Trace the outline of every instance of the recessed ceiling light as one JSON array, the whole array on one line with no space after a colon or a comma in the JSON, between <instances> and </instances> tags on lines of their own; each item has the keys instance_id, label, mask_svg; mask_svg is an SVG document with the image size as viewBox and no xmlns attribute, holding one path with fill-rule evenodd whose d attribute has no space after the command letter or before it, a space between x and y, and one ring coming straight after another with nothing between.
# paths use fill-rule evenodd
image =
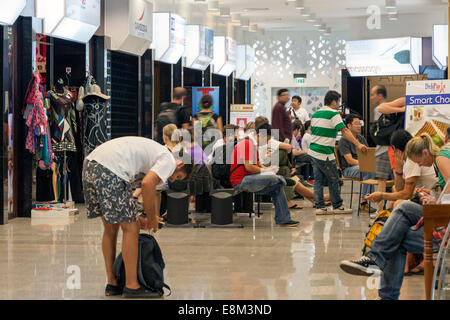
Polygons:
<instances>
[{"instance_id":1,"label":"recessed ceiling light","mask_svg":"<svg viewBox=\"0 0 450 320\"><path fill-rule=\"evenodd\" d=\"M241 15L238 13L232 13L231 16L231 21L237 23L239 23L241 18Z\"/></svg>"},{"instance_id":2,"label":"recessed ceiling light","mask_svg":"<svg viewBox=\"0 0 450 320\"><path fill-rule=\"evenodd\" d=\"M389 14L389 20L394 21L394 20L398 20L398 13L394 13L396 14Z\"/></svg>"},{"instance_id":3,"label":"recessed ceiling light","mask_svg":"<svg viewBox=\"0 0 450 320\"><path fill-rule=\"evenodd\" d=\"M213 11L218 11L219 9L219 1L215 0L209 0L208 3L208 10Z\"/></svg>"},{"instance_id":4,"label":"recessed ceiling light","mask_svg":"<svg viewBox=\"0 0 450 320\"><path fill-rule=\"evenodd\" d=\"M308 8L303 8L305 9L300 9L301 15L301 16L308 17L310 14L310 12Z\"/></svg>"},{"instance_id":5,"label":"recessed ceiling light","mask_svg":"<svg viewBox=\"0 0 450 320\"><path fill-rule=\"evenodd\" d=\"M386 6L387 10L389 8L395 8L397 7L396 0L386 0Z\"/></svg>"},{"instance_id":6,"label":"recessed ceiling light","mask_svg":"<svg viewBox=\"0 0 450 320\"><path fill-rule=\"evenodd\" d=\"M220 8L220 16L223 17L230 17L230 8Z\"/></svg>"},{"instance_id":7,"label":"recessed ceiling light","mask_svg":"<svg viewBox=\"0 0 450 320\"><path fill-rule=\"evenodd\" d=\"M296 0L295 3L295 8L298 9L303 9L305 8L304 1L305 0Z\"/></svg>"},{"instance_id":8,"label":"recessed ceiling light","mask_svg":"<svg viewBox=\"0 0 450 320\"><path fill-rule=\"evenodd\" d=\"M246 8L242 10L245 12L256 11L267 11L270 9L268 8Z\"/></svg>"},{"instance_id":9,"label":"recessed ceiling light","mask_svg":"<svg viewBox=\"0 0 450 320\"><path fill-rule=\"evenodd\" d=\"M316 19L316 20L313 24L313 26L318 27L322 25L322 20L320 19Z\"/></svg>"},{"instance_id":10,"label":"recessed ceiling light","mask_svg":"<svg viewBox=\"0 0 450 320\"><path fill-rule=\"evenodd\" d=\"M318 30L323 32L326 31L326 26L327 25L323 24L318 28Z\"/></svg>"},{"instance_id":11,"label":"recessed ceiling light","mask_svg":"<svg viewBox=\"0 0 450 320\"><path fill-rule=\"evenodd\" d=\"M248 18L242 18L241 21L241 27L249 27L249 25L250 23Z\"/></svg>"},{"instance_id":12,"label":"recessed ceiling light","mask_svg":"<svg viewBox=\"0 0 450 320\"><path fill-rule=\"evenodd\" d=\"M306 20L308 22L315 22L316 20L316 14L312 13Z\"/></svg>"}]
</instances>

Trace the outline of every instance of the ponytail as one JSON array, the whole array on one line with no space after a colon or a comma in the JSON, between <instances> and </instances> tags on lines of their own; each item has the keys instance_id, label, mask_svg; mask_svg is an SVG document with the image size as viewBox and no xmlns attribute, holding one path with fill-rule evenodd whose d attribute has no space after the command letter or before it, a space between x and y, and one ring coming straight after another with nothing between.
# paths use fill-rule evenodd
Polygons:
<instances>
[{"instance_id":1,"label":"ponytail","mask_svg":"<svg viewBox=\"0 0 450 320\"><path fill-rule=\"evenodd\" d=\"M408 158L414 157L418 157L422 156L423 150L427 150L432 156L436 156L441 150L438 146L435 145L431 137L428 133L424 133L419 136L415 137L409 141L406 147L406 153Z\"/></svg>"}]
</instances>

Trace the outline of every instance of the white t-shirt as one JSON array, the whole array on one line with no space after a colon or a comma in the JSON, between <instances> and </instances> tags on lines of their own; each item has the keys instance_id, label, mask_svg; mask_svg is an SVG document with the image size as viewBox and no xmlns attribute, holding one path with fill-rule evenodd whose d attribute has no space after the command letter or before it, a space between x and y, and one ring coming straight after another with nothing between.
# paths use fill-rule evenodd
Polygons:
<instances>
[{"instance_id":1,"label":"white t-shirt","mask_svg":"<svg viewBox=\"0 0 450 320\"><path fill-rule=\"evenodd\" d=\"M303 135L301 144L302 150L306 151L310 150L309 149L312 138L312 136L309 132L305 132L304 137Z\"/></svg>"},{"instance_id":2,"label":"white t-shirt","mask_svg":"<svg viewBox=\"0 0 450 320\"><path fill-rule=\"evenodd\" d=\"M412 177L419 177L415 188L421 188L422 186L426 189L431 189L438 180L435 173L433 167L420 166L408 158L407 159L403 168L403 177L405 180Z\"/></svg>"},{"instance_id":3,"label":"white t-shirt","mask_svg":"<svg viewBox=\"0 0 450 320\"><path fill-rule=\"evenodd\" d=\"M301 106L296 112L292 106L289 110L290 115L294 116L294 119L292 119L292 122L296 121L295 116L296 115L298 119L303 123L301 124L305 124L305 122L310 120L308 112L303 108Z\"/></svg>"},{"instance_id":4,"label":"white t-shirt","mask_svg":"<svg viewBox=\"0 0 450 320\"><path fill-rule=\"evenodd\" d=\"M175 159L167 148L160 144L150 139L141 137L123 137L114 139L103 144L96 148L86 159L91 161L95 161L102 165L127 182L131 182L138 173L142 173L147 174L150 170L158 175L163 183L174 173L176 166Z\"/></svg>"},{"instance_id":5,"label":"white t-shirt","mask_svg":"<svg viewBox=\"0 0 450 320\"><path fill-rule=\"evenodd\" d=\"M388 146L383 146L377 145L376 148L375 155L378 156L379 156L387 152L388 152ZM374 111L374 121L379 121L377 120L381 117L382 113L379 112L378 109L381 104L375 108Z\"/></svg>"}]
</instances>

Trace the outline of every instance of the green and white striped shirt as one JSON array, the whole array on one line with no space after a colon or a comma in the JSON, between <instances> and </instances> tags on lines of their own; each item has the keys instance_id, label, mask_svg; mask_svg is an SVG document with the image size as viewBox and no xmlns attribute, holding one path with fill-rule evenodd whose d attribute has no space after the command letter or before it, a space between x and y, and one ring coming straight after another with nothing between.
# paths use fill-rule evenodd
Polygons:
<instances>
[{"instance_id":1,"label":"green and white striped shirt","mask_svg":"<svg viewBox=\"0 0 450 320\"><path fill-rule=\"evenodd\" d=\"M338 111L327 106L324 106L313 114L311 120L311 125L312 137L310 147L308 154L312 157L324 161L328 159L335 160L334 151L338 131L342 130L345 126Z\"/></svg>"}]
</instances>

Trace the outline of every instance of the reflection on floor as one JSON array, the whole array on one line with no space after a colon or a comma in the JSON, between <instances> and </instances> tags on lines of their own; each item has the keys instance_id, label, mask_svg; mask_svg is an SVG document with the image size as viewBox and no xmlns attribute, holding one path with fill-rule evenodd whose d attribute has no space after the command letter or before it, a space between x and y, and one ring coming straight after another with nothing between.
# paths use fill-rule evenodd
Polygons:
<instances>
[{"instance_id":1,"label":"reflection on floor","mask_svg":"<svg viewBox=\"0 0 450 320\"><path fill-rule=\"evenodd\" d=\"M341 271L338 265L340 260L361 256L362 243L368 224L367 213L357 217L355 209L354 215L326 216L316 217L309 203L298 201L305 209L291 211L293 218L301 221L299 228L283 228L275 226L273 220L273 210L266 210L261 218L235 217L235 222L244 224L244 229L189 229L165 228L158 232L157 239L162 249L166 263L165 280L173 289L171 296L165 299L351 299L356 300L377 298L376 279L352 276ZM14 219L0 229L0 299L104 299L104 287L106 279L101 248L102 228L101 219L87 220L84 207L78 216L50 221L39 221L23 218ZM424 276L405 277L400 299L424 299ZM79 273L81 280L78 288L76 278Z\"/></svg>"}]
</instances>

